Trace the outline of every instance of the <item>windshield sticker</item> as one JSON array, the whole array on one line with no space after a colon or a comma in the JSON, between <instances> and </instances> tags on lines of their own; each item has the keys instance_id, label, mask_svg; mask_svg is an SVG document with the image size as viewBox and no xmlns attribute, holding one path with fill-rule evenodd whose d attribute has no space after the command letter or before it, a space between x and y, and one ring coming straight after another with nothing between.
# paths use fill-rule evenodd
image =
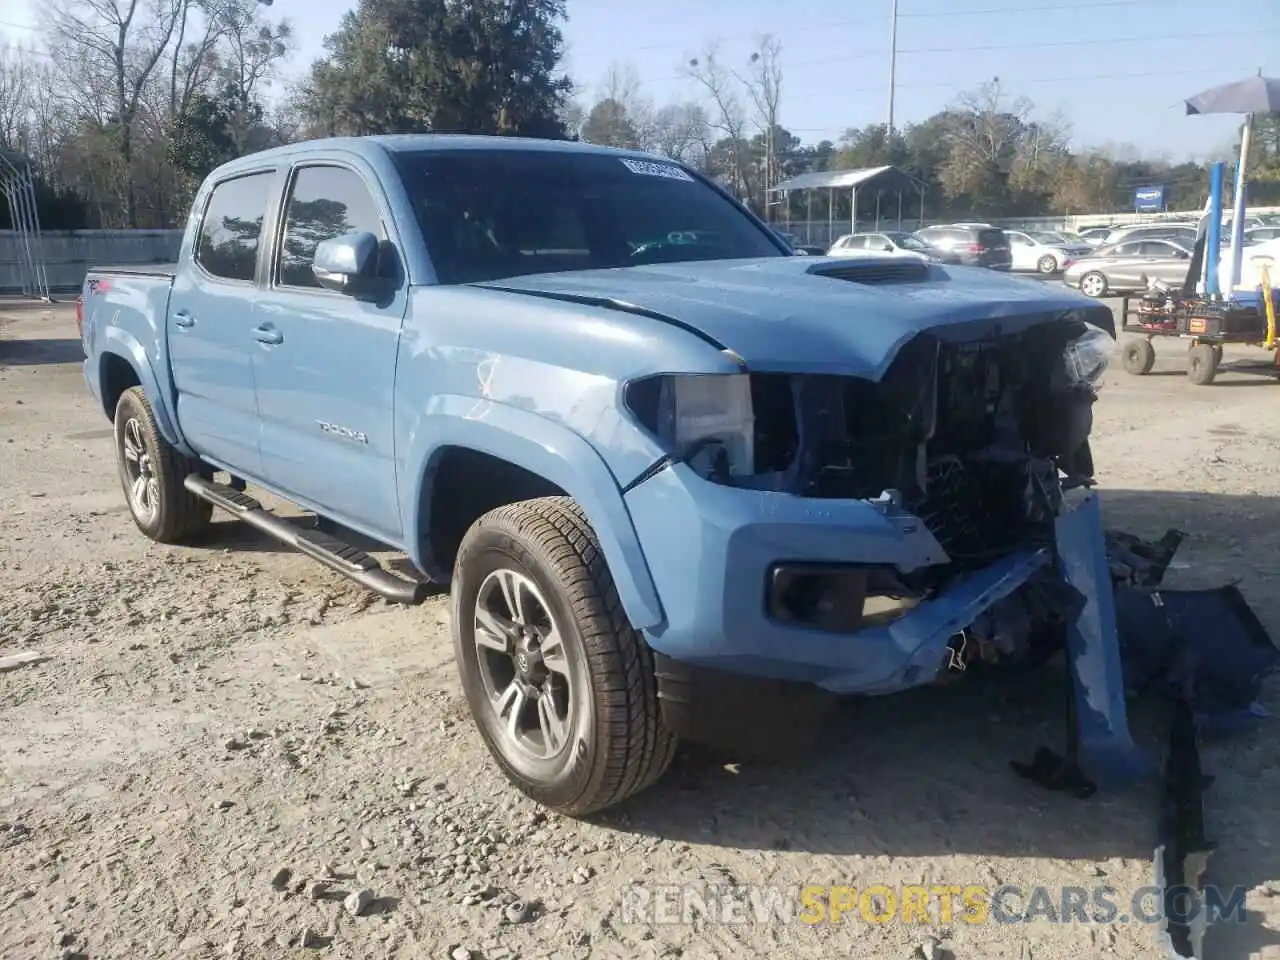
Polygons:
<instances>
[{"instance_id":1,"label":"windshield sticker","mask_svg":"<svg viewBox=\"0 0 1280 960\"><path fill-rule=\"evenodd\" d=\"M620 162L632 172L636 174L660 177L688 182L694 182L694 178L678 167L673 165L664 163L623 158Z\"/></svg>"}]
</instances>

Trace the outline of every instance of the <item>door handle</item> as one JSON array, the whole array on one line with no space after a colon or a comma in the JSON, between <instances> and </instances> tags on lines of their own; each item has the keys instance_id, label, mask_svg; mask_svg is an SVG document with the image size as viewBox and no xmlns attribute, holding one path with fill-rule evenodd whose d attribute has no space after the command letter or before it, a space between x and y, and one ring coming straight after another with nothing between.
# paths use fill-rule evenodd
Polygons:
<instances>
[{"instance_id":1,"label":"door handle","mask_svg":"<svg viewBox=\"0 0 1280 960\"><path fill-rule=\"evenodd\" d=\"M283 334L278 330L272 327L264 326L260 326L253 329L254 338L259 342L271 345L277 345L283 342Z\"/></svg>"},{"instance_id":2,"label":"door handle","mask_svg":"<svg viewBox=\"0 0 1280 960\"><path fill-rule=\"evenodd\" d=\"M178 311L173 316L173 321L176 326L183 328L192 328L195 324L195 318L189 313L185 311Z\"/></svg>"}]
</instances>

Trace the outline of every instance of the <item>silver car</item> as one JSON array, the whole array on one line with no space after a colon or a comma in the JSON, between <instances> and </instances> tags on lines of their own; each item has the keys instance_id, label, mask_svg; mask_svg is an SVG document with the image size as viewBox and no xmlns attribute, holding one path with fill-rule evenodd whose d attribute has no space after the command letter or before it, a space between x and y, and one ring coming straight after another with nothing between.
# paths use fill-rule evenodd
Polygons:
<instances>
[{"instance_id":1,"label":"silver car","mask_svg":"<svg viewBox=\"0 0 1280 960\"><path fill-rule=\"evenodd\" d=\"M1149 280L1158 279L1176 285L1184 282L1190 266L1191 250L1176 241L1162 239L1139 239L1100 248L1079 259L1069 261L1064 269L1063 282L1089 296L1096 297L1146 290Z\"/></svg>"},{"instance_id":2,"label":"silver car","mask_svg":"<svg viewBox=\"0 0 1280 960\"><path fill-rule=\"evenodd\" d=\"M1073 241L1060 234L1052 232L1015 230L1006 228L1005 232L1009 242L1012 260L1012 269L1016 271L1034 271L1046 275L1057 273L1065 262L1092 252L1093 248L1083 241Z\"/></svg>"}]
</instances>

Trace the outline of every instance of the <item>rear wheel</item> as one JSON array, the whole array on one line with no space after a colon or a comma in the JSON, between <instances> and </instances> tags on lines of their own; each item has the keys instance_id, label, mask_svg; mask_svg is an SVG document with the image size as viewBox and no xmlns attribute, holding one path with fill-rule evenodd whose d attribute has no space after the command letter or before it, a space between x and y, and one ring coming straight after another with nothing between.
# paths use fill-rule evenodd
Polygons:
<instances>
[{"instance_id":1,"label":"rear wheel","mask_svg":"<svg viewBox=\"0 0 1280 960\"><path fill-rule=\"evenodd\" d=\"M665 771L673 755L676 741L661 724L652 655L643 637L628 622L595 535L578 505L567 497L553 497L515 503L488 512L471 527L459 548L452 588L455 651L464 690L479 733L508 780L536 801L568 815L583 815L608 807L647 787Z\"/></svg>"},{"instance_id":2,"label":"rear wheel","mask_svg":"<svg viewBox=\"0 0 1280 960\"><path fill-rule=\"evenodd\" d=\"M1152 343L1146 339L1130 339L1125 344L1122 351L1122 362L1125 370L1132 375L1141 376L1147 375L1152 370L1155 360L1155 352Z\"/></svg>"},{"instance_id":3,"label":"rear wheel","mask_svg":"<svg viewBox=\"0 0 1280 960\"><path fill-rule=\"evenodd\" d=\"M1104 274L1092 270L1081 278L1080 287L1081 292L1090 297L1101 298L1107 293L1108 283Z\"/></svg>"},{"instance_id":4,"label":"rear wheel","mask_svg":"<svg viewBox=\"0 0 1280 960\"><path fill-rule=\"evenodd\" d=\"M122 486L135 524L150 539L165 543L179 543L190 539L205 531L211 522L212 505L185 490L184 482L187 475L203 472L203 465L173 448L159 433L153 410L141 387L131 387L121 395L115 411L114 426L118 465Z\"/></svg>"}]
</instances>

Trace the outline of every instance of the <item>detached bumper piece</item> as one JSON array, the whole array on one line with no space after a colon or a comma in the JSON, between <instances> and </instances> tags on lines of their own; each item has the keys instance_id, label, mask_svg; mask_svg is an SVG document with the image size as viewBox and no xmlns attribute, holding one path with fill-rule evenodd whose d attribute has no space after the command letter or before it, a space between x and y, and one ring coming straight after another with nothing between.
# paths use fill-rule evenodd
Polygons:
<instances>
[{"instance_id":1,"label":"detached bumper piece","mask_svg":"<svg viewBox=\"0 0 1280 960\"><path fill-rule=\"evenodd\" d=\"M1041 747L1031 764L1012 764L1019 773L1048 787L1087 797L1103 782L1113 787L1138 777L1150 763L1129 737L1124 698L1152 692L1168 700L1170 717L1154 863L1155 880L1163 895L1162 949L1167 958L1203 958L1204 933L1211 921L1202 888L1206 860L1214 845L1205 836L1204 792L1214 779L1203 772L1199 750L1200 733L1238 729L1267 713L1256 701L1263 677L1280 663L1280 652L1237 587L1183 591L1159 589L1163 576L1185 535L1173 529L1155 543L1111 531L1101 537L1096 500L1058 521L1059 562L1065 579L1087 597L1087 605L1066 639L1070 682L1066 756Z\"/></svg>"}]
</instances>

